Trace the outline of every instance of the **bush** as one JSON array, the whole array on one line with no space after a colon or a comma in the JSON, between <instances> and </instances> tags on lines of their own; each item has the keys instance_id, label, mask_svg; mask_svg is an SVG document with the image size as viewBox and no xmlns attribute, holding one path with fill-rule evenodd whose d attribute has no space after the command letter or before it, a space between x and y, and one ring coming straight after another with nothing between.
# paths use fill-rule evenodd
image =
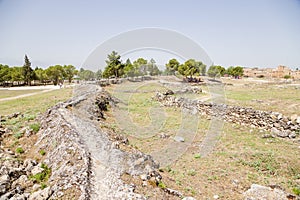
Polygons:
<instances>
[{"instance_id":1,"label":"bush","mask_svg":"<svg viewBox=\"0 0 300 200\"><path fill-rule=\"evenodd\" d=\"M293 193L298 196L300 195L300 187L296 187L292 189Z\"/></svg>"},{"instance_id":2,"label":"bush","mask_svg":"<svg viewBox=\"0 0 300 200\"><path fill-rule=\"evenodd\" d=\"M41 168L45 169L41 172L34 175L30 176L30 180L31 179L39 183L42 183L47 181L50 176L51 172L51 168L49 168L46 164L42 163L41 166Z\"/></svg>"},{"instance_id":3,"label":"bush","mask_svg":"<svg viewBox=\"0 0 300 200\"><path fill-rule=\"evenodd\" d=\"M23 135L23 133L21 132L17 132L19 133L14 134L14 137L17 139L21 138Z\"/></svg>"},{"instance_id":4,"label":"bush","mask_svg":"<svg viewBox=\"0 0 300 200\"><path fill-rule=\"evenodd\" d=\"M158 187L162 188L163 189L167 188L166 187L166 186L161 180L158 185Z\"/></svg>"},{"instance_id":5,"label":"bush","mask_svg":"<svg viewBox=\"0 0 300 200\"><path fill-rule=\"evenodd\" d=\"M284 79L290 79L292 77L290 75L286 75L285 74Z\"/></svg>"},{"instance_id":6,"label":"bush","mask_svg":"<svg viewBox=\"0 0 300 200\"><path fill-rule=\"evenodd\" d=\"M18 147L17 149L16 147L16 153L22 154L23 152L24 154L24 151L22 147Z\"/></svg>"},{"instance_id":7,"label":"bush","mask_svg":"<svg viewBox=\"0 0 300 200\"><path fill-rule=\"evenodd\" d=\"M44 156L46 153L46 151L42 149L42 150L39 151L40 155Z\"/></svg>"},{"instance_id":8,"label":"bush","mask_svg":"<svg viewBox=\"0 0 300 200\"><path fill-rule=\"evenodd\" d=\"M40 124L36 123L35 124L31 124L30 126L30 130L31 128L33 132L36 133L38 132L40 128Z\"/></svg>"},{"instance_id":9,"label":"bush","mask_svg":"<svg viewBox=\"0 0 300 200\"><path fill-rule=\"evenodd\" d=\"M201 158L201 155L200 154L196 154L195 153L194 158L197 159Z\"/></svg>"}]
</instances>

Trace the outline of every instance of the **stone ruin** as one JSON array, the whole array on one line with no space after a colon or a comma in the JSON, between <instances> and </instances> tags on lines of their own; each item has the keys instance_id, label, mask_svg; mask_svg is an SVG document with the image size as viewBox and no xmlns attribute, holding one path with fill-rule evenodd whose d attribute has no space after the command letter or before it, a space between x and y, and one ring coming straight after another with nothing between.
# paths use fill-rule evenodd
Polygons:
<instances>
[{"instance_id":1,"label":"stone ruin","mask_svg":"<svg viewBox=\"0 0 300 200\"><path fill-rule=\"evenodd\" d=\"M171 106L183 108L190 110L204 116L217 117L224 119L224 121L235 123L241 125L245 125L249 126L253 128L257 128L262 130L271 132L271 135L266 135L263 137L269 137L294 138L299 137L300 133L300 116L295 116L289 117L277 112L256 110L252 108L247 108L238 106L234 106L223 104L219 104L208 102L204 102L200 100L193 100L181 97L174 97L170 91L166 93L157 92L154 98L158 101L164 106L172 107Z\"/></svg>"}]
</instances>

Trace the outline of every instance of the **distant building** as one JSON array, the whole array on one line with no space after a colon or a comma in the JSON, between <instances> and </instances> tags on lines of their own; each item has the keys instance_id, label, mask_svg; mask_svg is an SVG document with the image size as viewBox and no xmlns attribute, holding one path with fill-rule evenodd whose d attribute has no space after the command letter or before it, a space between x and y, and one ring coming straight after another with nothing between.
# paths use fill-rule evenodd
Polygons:
<instances>
[{"instance_id":1,"label":"distant building","mask_svg":"<svg viewBox=\"0 0 300 200\"><path fill-rule=\"evenodd\" d=\"M300 79L300 70L291 70L290 68L281 65L276 68L244 68L244 77L248 77L265 78L279 78L277 79L283 78L287 75L294 79Z\"/></svg>"}]
</instances>

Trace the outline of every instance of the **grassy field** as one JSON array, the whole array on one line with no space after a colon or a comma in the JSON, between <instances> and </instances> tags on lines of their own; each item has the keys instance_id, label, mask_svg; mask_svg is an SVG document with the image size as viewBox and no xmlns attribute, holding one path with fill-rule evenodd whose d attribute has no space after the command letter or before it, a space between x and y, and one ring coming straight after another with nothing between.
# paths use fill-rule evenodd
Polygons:
<instances>
[{"instance_id":1,"label":"grassy field","mask_svg":"<svg viewBox=\"0 0 300 200\"><path fill-rule=\"evenodd\" d=\"M183 191L184 194L193 196L197 199L212 199L214 195L218 195L220 199L242 199L242 193L248 189L253 183L264 185L278 185L291 193L297 193L300 189L300 162L298 154L299 144L292 141L275 138L267 139L262 138L264 132L248 127L229 123L225 123L213 153L206 157L199 154L201 144L209 128L212 124L212 120L202 117L196 118L191 115L184 114L181 109L161 107L158 102L152 99L156 91L163 91L167 89L163 86L152 82L144 84L136 83L127 83L123 85L112 86L107 88L110 92L120 100L117 108L113 108L108 112L109 117L107 121L115 131L128 136L131 146L151 155L158 160L174 156L174 160L167 165L161 165L161 173L163 177L163 184L168 187ZM259 87L255 86L249 88L249 86L239 85L238 87L226 86L225 91L228 103L235 105L252 106L258 109L280 111L286 114L294 114L300 110L284 109L279 105L292 105L299 106L299 95L295 92L299 90L292 87L284 88L272 85ZM183 129L192 135L183 135L186 144L185 148L181 148L181 143L174 144L173 137L179 134ZM277 103L261 107L254 99L268 101L272 100ZM162 153L163 148L176 153L177 154ZM194 98L201 97L194 94ZM156 152L161 153L158 158ZM162 138L162 134L168 136ZM188 120L193 122L188 124ZM192 130L196 130L193 134Z\"/></svg>"},{"instance_id":2,"label":"grassy field","mask_svg":"<svg viewBox=\"0 0 300 200\"><path fill-rule=\"evenodd\" d=\"M7 90L1 89L0 92L0 99L11 97L27 94L38 92L44 91L42 89L40 90L35 89L33 90Z\"/></svg>"},{"instance_id":3,"label":"grassy field","mask_svg":"<svg viewBox=\"0 0 300 200\"><path fill-rule=\"evenodd\" d=\"M11 100L3 101L0 104L0 115L4 115L11 114L16 112L20 112L26 114L35 114L45 112L47 108L56 104L57 102L66 100L71 97L73 89L71 88L63 88L65 89L55 90L40 94L32 95L32 96L15 99ZM23 94L32 93L32 90L23 90L22 92L18 91L6 91L6 97L11 97L17 95ZM2 97L2 91L0 91L1 93L1 99ZM33 91L37 92L37 89Z\"/></svg>"},{"instance_id":4,"label":"grassy field","mask_svg":"<svg viewBox=\"0 0 300 200\"><path fill-rule=\"evenodd\" d=\"M298 86L286 84L278 85L274 84L258 83L245 83L244 85L241 79L238 84L230 85L226 86L225 92L226 96L227 103L233 105L238 105L255 108L255 109L280 112L286 115L290 116L294 114L300 114L300 85Z\"/></svg>"}]
</instances>

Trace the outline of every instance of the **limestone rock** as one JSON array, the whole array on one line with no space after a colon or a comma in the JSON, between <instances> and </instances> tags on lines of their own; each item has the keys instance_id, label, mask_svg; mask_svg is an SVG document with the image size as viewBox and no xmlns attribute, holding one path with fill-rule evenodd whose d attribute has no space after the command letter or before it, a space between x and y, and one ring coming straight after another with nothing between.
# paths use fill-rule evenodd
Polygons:
<instances>
[{"instance_id":1,"label":"limestone rock","mask_svg":"<svg viewBox=\"0 0 300 200\"><path fill-rule=\"evenodd\" d=\"M254 200L258 199L265 200L273 199L280 200L288 200L287 196L289 195L282 190L277 188L273 188L259 185L255 184L252 184L250 189L243 193L245 200Z\"/></svg>"},{"instance_id":2,"label":"limestone rock","mask_svg":"<svg viewBox=\"0 0 300 200\"><path fill-rule=\"evenodd\" d=\"M183 137L179 136L175 136L174 139L176 142L184 142L185 140Z\"/></svg>"}]
</instances>

